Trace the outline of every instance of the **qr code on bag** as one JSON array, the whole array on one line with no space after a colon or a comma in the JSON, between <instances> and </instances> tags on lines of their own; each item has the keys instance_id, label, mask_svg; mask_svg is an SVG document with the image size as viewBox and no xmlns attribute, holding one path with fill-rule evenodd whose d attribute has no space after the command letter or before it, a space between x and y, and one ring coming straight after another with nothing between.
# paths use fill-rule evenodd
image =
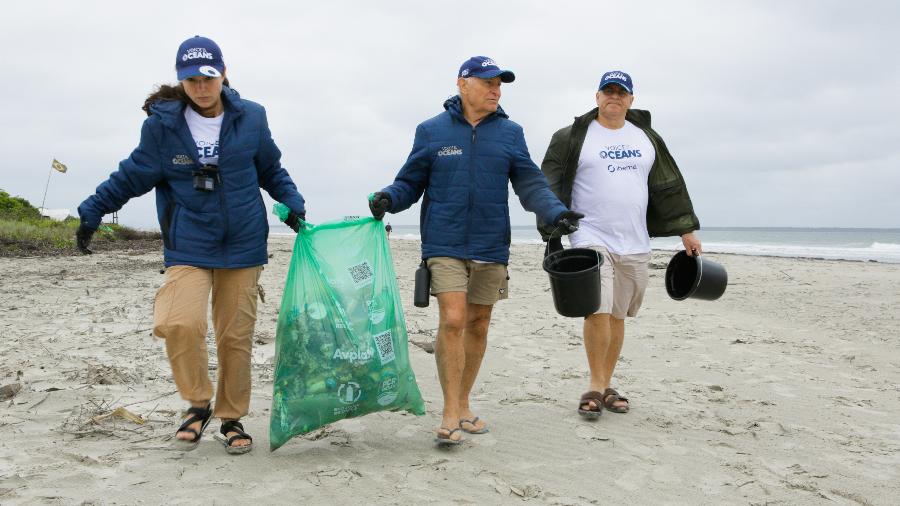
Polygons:
<instances>
[{"instance_id":1,"label":"qr code on bag","mask_svg":"<svg viewBox=\"0 0 900 506\"><path fill-rule=\"evenodd\" d=\"M382 366L392 361L396 358L393 345L392 334L391 330L386 331L373 336Z\"/></svg>"},{"instance_id":2,"label":"qr code on bag","mask_svg":"<svg viewBox=\"0 0 900 506\"><path fill-rule=\"evenodd\" d=\"M348 267L348 271L353 282L356 288L362 287L372 283L374 280L374 271L371 265L366 261L361 262L361 263Z\"/></svg>"}]
</instances>

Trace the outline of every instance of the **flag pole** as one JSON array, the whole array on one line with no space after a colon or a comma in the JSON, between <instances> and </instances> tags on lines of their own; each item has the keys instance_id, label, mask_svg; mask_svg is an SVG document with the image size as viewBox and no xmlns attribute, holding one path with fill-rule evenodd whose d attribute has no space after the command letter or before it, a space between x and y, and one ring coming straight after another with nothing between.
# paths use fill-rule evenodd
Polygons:
<instances>
[{"instance_id":1,"label":"flag pole","mask_svg":"<svg viewBox=\"0 0 900 506\"><path fill-rule=\"evenodd\" d=\"M42 201L41 209L42 215L45 210L44 205L45 205L46 197L49 185L50 178L54 169L53 168L52 164L51 162L50 172L49 170L47 181L45 186L45 190L44 195Z\"/></svg>"}]
</instances>

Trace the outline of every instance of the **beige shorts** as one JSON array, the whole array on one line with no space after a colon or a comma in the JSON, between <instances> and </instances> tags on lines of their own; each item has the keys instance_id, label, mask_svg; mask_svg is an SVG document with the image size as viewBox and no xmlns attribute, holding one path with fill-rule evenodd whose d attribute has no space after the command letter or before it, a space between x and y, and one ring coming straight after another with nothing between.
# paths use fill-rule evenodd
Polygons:
<instances>
[{"instance_id":1,"label":"beige shorts","mask_svg":"<svg viewBox=\"0 0 900 506\"><path fill-rule=\"evenodd\" d=\"M447 257L435 257L427 259L427 264L431 273L431 295L447 292L467 292L467 303L485 305L493 305L499 300L508 298L508 271L505 265L494 263L484 263Z\"/></svg>"},{"instance_id":2,"label":"beige shorts","mask_svg":"<svg viewBox=\"0 0 900 506\"><path fill-rule=\"evenodd\" d=\"M600 307L596 313L607 313L618 319L623 319L636 316L641 306L648 282L648 267L651 257L650 253L619 255L610 252L604 247L598 245L589 247L601 253L604 260L600 270L601 278L601 296Z\"/></svg>"}]
</instances>

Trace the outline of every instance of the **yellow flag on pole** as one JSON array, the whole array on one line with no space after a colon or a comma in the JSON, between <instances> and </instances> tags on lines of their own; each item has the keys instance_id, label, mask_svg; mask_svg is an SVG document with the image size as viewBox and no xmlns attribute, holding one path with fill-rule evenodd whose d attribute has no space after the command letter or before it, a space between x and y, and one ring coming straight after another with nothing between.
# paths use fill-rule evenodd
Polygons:
<instances>
[{"instance_id":1,"label":"yellow flag on pole","mask_svg":"<svg viewBox=\"0 0 900 506\"><path fill-rule=\"evenodd\" d=\"M67 170L67 166L63 164L54 158L52 162L52 168L64 174Z\"/></svg>"}]
</instances>

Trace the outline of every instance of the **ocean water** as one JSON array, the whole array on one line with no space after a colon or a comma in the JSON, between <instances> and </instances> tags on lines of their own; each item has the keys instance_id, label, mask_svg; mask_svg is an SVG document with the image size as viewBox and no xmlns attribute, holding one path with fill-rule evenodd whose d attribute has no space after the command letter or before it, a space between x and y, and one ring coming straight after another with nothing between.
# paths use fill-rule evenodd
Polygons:
<instances>
[{"instance_id":1,"label":"ocean water","mask_svg":"<svg viewBox=\"0 0 900 506\"><path fill-rule=\"evenodd\" d=\"M697 232L703 243L704 251L712 252L791 257L817 258L894 263L900 263L900 229L799 228L711 228L703 229ZM680 238L658 238L650 241L654 249L682 249Z\"/></svg>"},{"instance_id":2,"label":"ocean water","mask_svg":"<svg viewBox=\"0 0 900 506\"><path fill-rule=\"evenodd\" d=\"M900 229L828 228L747 228L707 227L697 232L703 244L704 251L711 253L731 253L749 255L813 258L900 263ZM512 226L512 241L516 244L543 244L534 226ZM415 225L393 225L392 239L420 240L419 227ZM652 238L651 247L661 250L674 250L682 248L680 238ZM273 235L291 232L281 224L271 225Z\"/></svg>"}]
</instances>

